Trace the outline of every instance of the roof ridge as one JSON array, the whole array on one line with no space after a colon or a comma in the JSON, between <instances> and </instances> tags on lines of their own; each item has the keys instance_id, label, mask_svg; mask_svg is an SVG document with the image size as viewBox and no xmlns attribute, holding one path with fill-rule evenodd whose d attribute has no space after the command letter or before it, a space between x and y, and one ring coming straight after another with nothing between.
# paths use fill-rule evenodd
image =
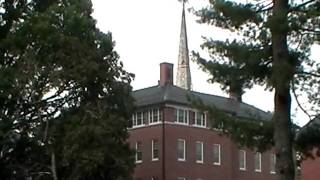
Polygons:
<instances>
[{"instance_id":1,"label":"roof ridge","mask_svg":"<svg viewBox=\"0 0 320 180\"><path fill-rule=\"evenodd\" d=\"M132 92L135 92L144 90L156 87L161 87L159 85L155 85L153 86L147 87L140 89L133 90Z\"/></svg>"},{"instance_id":2,"label":"roof ridge","mask_svg":"<svg viewBox=\"0 0 320 180\"><path fill-rule=\"evenodd\" d=\"M218 98L231 100L233 100L227 97L217 95L205 93L196 91L192 91L192 93L200 94L210 96L214 96ZM242 101L237 101L237 103L245 105L251 107L255 109L257 109L265 113L269 113L269 111L265 111L257 107L255 107L255 106Z\"/></svg>"}]
</instances>

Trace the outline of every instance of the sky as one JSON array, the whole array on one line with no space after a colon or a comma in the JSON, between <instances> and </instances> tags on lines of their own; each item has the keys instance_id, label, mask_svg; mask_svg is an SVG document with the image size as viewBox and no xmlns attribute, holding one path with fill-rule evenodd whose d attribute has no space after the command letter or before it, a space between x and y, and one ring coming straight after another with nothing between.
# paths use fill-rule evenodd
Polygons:
<instances>
[{"instance_id":1,"label":"sky","mask_svg":"<svg viewBox=\"0 0 320 180\"><path fill-rule=\"evenodd\" d=\"M100 30L106 33L110 31L116 44L115 49L118 52L126 70L135 74L135 78L132 84L134 90L157 85L159 78L159 64L162 62L174 63L174 73L176 76L176 71L178 59L179 40L181 19L182 4L177 0L92 0L94 9L93 16L97 21L97 25ZM212 26L197 23L196 18L191 12L187 11L186 14L187 28L189 51L193 51L200 52L201 55L206 56L208 54L199 47L203 42L203 37L208 37L219 40L224 40L228 38L234 38L233 34ZM209 84L206 80L210 77L198 67L197 63L190 62L192 81L192 86L194 91L223 96L228 97L228 94L223 92L218 84ZM242 98L243 102L250 104L265 111L273 112L273 92L266 91L264 87L254 86L251 90L247 90ZM293 101L293 109L294 121L300 125L304 125L308 120L307 116L300 111L296 111L297 103ZM186 5L187 9L192 7L196 9L207 6L208 0L190 0Z\"/></svg>"}]
</instances>

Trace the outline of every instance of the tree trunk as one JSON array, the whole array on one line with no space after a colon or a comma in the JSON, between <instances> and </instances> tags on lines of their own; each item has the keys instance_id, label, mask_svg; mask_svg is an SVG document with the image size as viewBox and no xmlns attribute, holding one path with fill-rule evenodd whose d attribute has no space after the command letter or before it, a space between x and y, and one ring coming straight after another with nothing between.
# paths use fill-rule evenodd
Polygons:
<instances>
[{"instance_id":1,"label":"tree trunk","mask_svg":"<svg viewBox=\"0 0 320 180\"><path fill-rule=\"evenodd\" d=\"M279 180L294 180L295 175L293 159L292 146L291 113L290 81L292 80L293 76L294 65L289 62L290 61L287 43L287 34L288 30L287 26L288 4L288 0L274 0L273 13L271 20L272 46L273 48L273 80L275 91L274 101L275 105L274 120L274 136L275 148L277 160L276 164L277 178Z\"/></svg>"}]
</instances>

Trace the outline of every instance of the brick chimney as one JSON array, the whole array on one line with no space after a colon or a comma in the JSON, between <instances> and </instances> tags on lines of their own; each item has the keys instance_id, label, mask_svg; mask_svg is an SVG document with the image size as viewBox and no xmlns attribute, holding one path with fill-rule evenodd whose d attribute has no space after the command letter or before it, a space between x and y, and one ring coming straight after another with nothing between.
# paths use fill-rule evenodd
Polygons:
<instances>
[{"instance_id":1,"label":"brick chimney","mask_svg":"<svg viewBox=\"0 0 320 180\"><path fill-rule=\"evenodd\" d=\"M162 86L169 85L173 85L173 64L164 62L160 64L160 78L159 85Z\"/></svg>"}]
</instances>

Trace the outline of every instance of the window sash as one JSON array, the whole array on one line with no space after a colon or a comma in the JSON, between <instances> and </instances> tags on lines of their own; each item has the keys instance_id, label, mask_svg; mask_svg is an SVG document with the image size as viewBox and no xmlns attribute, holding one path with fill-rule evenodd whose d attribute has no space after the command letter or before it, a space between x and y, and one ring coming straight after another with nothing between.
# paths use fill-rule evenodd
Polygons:
<instances>
[{"instance_id":1,"label":"window sash","mask_svg":"<svg viewBox=\"0 0 320 180\"><path fill-rule=\"evenodd\" d=\"M204 113L202 113L198 111L196 112L195 113L195 120L194 124L197 126L204 127L206 127L206 114Z\"/></svg>"},{"instance_id":2,"label":"window sash","mask_svg":"<svg viewBox=\"0 0 320 180\"><path fill-rule=\"evenodd\" d=\"M136 117L137 121L137 126L144 124L143 123L143 113L141 112L137 112L137 119Z\"/></svg>"},{"instance_id":3,"label":"window sash","mask_svg":"<svg viewBox=\"0 0 320 180\"><path fill-rule=\"evenodd\" d=\"M203 158L204 160L203 155L203 142L197 141L196 144L196 162L199 163L203 163Z\"/></svg>"},{"instance_id":4,"label":"window sash","mask_svg":"<svg viewBox=\"0 0 320 180\"><path fill-rule=\"evenodd\" d=\"M271 154L270 157L270 172L271 174L275 174L276 172L276 155L275 154Z\"/></svg>"},{"instance_id":5,"label":"window sash","mask_svg":"<svg viewBox=\"0 0 320 180\"><path fill-rule=\"evenodd\" d=\"M136 114L134 113L132 116L132 127L136 126L137 124L136 118Z\"/></svg>"},{"instance_id":6,"label":"window sash","mask_svg":"<svg viewBox=\"0 0 320 180\"><path fill-rule=\"evenodd\" d=\"M159 160L159 141L157 140L152 140L152 159L153 161L158 160Z\"/></svg>"},{"instance_id":7,"label":"window sash","mask_svg":"<svg viewBox=\"0 0 320 180\"><path fill-rule=\"evenodd\" d=\"M220 144L214 144L213 147L213 164L216 165L221 165L221 148Z\"/></svg>"},{"instance_id":8,"label":"window sash","mask_svg":"<svg viewBox=\"0 0 320 180\"><path fill-rule=\"evenodd\" d=\"M181 109L179 109L178 112L178 122L183 123L184 123L185 115L184 113L185 111Z\"/></svg>"},{"instance_id":9,"label":"window sash","mask_svg":"<svg viewBox=\"0 0 320 180\"><path fill-rule=\"evenodd\" d=\"M132 127L137 127L144 126L145 124L144 119L145 121L144 112L140 111L142 112L137 112L132 115Z\"/></svg>"},{"instance_id":10,"label":"window sash","mask_svg":"<svg viewBox=\"0 0 320 180\"><path fill-rule=\"evenodd\" d=\"M177 144L177 157L178 161L185 161L185 140L181 139L178 139Z\"/></svg>"},{"instance_id":11,"label":"window sash","mask_svg":"<svg viewBox=\"0 0 320 180\"><path fill-rule=\"evenodd\" d=\"M257 172L261 172L261 153L257 152L256 152L254 156L255 162L254 164L255 168L256 173Z\"/></svg>"},{"instance_id":12,"label":"window sash","mask_svg":"<svg viewBox=\"0 0 320 180\"><path fill-rule=\"evenodd\" d=\"M175 112L176 120L176 122L183 124L188 124L189 122L189 111L185 109L181 109L177 108Z\"/></svg>"},{"instance_id":13,"label":"window sash","mask_svg":"<svg viewBox=\"0 0 320 180\"><path fill-rule=\"evenodd\" d=\"M159 109L154 109L150 110L152 111L152 123L155 123L159 121Z\"/></svg>"},{"instance_id":14,"label":"window sash","mask_svg":"<svg viewBox=\"0 0 320 180\"><path fill-rule=\"evenodd\" d=\"M136 150L135 159L136 163L138 163L142 162L142 142L138 141L137 143L136 141L135 150Z\"/></svg>"},{"instance_id":15,"label":"window sash","mask_svg":"<svg viewBox=\"0 0 320 180\"><path fill-rule=\"evenodd\" d=\"M239 169L242 170L246 170L246 151L244 150L239 150Z\"/></svg>"}]
</instances>

